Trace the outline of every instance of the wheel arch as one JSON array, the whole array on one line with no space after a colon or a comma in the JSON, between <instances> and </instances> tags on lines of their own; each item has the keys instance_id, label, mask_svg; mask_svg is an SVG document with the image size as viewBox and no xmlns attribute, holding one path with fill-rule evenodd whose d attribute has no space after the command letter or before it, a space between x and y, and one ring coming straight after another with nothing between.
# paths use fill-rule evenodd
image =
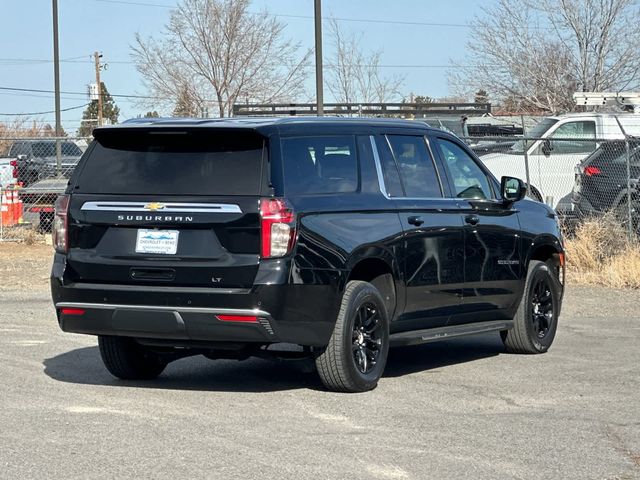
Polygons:
<instances>
[{"instance_id":1,"label":"wheel arch","mask_svg":"<svg viewBox=\"0 0 640 480\"><path fill-rule=\"evenodd\" d=\"M552 263L557 270L558 279L560 282L561 286L564 286L565 274L565 264L564 249L559 239L552 237L550 238L545 236L533 242L528 254L526 262L524 265L526 273L528 269L530 262L536 260L544 262L552 261Z\"/></svg>"},{"instance_id":2,"label":"wheel arch","mask_svg":"<svg viewBox=\"0 0 640 480\"><path fill-rule=\"evenodd\" d=\"M352 257L348 263L349 267L346 282L354 280L359 280L369 282L377 288L384 300L390 320L394 318L398 310L400 297L399 293L401 289L400 284L400 271L396 261L388 252L378 251L376 255L372 255L370 251L368 255L356 255Z\"/></svg>"}]
</instances>

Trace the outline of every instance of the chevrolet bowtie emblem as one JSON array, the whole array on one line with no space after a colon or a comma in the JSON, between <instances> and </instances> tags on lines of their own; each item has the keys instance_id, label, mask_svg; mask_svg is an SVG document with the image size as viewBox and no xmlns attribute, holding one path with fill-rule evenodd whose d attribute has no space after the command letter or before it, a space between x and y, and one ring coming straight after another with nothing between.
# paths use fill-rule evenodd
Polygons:
<instances>
[{"instance_id":1,"label":"chevrolet bowtie emblem","mask_svg":"<svg viewBox=\"0 0 640 480\"><path fill-rule=\"evenodd\" d=\"M144 209L147 210L154 211L161 210L165 208L165 205L161 203L153 202L145 205L144 204Z\"/></svg>"}]
</instances>

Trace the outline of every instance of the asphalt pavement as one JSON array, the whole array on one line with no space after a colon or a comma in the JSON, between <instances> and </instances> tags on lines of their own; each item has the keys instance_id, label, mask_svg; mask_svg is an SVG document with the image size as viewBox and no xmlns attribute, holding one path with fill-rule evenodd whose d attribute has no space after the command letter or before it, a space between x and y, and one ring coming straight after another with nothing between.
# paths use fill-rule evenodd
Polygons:
<instances>
[{"instance_id":1,"label":"asphalt pavement","mask_svg":"<svg viewBox=\"0 0 640 480\"><path fill-rule=\"evenodd\" d=\"M43 282L23 289L0 288L0 478L119 478L320 479L640 479L640 293L583 287L569 288L555 343L547 354L535 356L506 355L497 333L390 351L386 374L375 391L362 394L337 394L324 391L315 373L305 372L299 364L261 360L215 361L196 356L172 363L161 377L148 383L115 380L102 366L95 338L60 332L46 288Z\"/></svg>"}]
</instances>

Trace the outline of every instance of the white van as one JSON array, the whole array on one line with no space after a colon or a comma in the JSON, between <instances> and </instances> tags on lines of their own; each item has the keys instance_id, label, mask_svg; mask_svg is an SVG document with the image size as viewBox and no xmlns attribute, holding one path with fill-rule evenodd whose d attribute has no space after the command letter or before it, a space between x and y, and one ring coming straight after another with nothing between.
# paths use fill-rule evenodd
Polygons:
<instances>
[{"instance_id":1,"label":"white van","mask_svg":"<svg viewBox=\"0 0 640 480\"><path fill-rule=\"evenodd\" d=\"M640 136L640 114L625 113L619 114L606 114L589 112L547 117L526 133L526 137L539 139L530 141L518 140L507 153L491 153L480 157L483 162L498 179L504 176L513 176L526 179L525 151L529 160L529 177L532 196L561 211L571 209L570 198L575 176L574 169L577 164L597 148L603 140L623 139L624 135L616 119L618 118L627 135Z\"/></svg>"}]
</instances>

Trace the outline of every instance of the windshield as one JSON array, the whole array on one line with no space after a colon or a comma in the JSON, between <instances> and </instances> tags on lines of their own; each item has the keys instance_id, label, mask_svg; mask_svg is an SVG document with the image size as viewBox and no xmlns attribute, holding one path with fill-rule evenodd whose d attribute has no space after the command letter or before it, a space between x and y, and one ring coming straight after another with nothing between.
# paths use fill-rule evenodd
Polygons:
<instances>
[{"instance_id":1,"label":"windshield","mask_svg":"<svg viewBox=\"0 0 640 480\"><path fill-rule=\"evenodd\" d=\"M531 130L526 132L526 137L536 139L541 137L554 125L558 122L558 119L546 118L533 127ZM529 147L533 142L532 140L518 140L511 148L511 153L524 153L525 149Z\"/></svg>"},{"instance_id":2,"label":"windshield","mask_svg":"<svg viewBox=\"0 0 640 480\"><path fill-rule=\"evenodd\" d=\"M36 157L51 157L56 156L56 142L37 142L33 144L33 155ZM61 142L61 153L65 156L81 156L82 152L77 145L71 142Z\"/></svg>"}]
</instances>

